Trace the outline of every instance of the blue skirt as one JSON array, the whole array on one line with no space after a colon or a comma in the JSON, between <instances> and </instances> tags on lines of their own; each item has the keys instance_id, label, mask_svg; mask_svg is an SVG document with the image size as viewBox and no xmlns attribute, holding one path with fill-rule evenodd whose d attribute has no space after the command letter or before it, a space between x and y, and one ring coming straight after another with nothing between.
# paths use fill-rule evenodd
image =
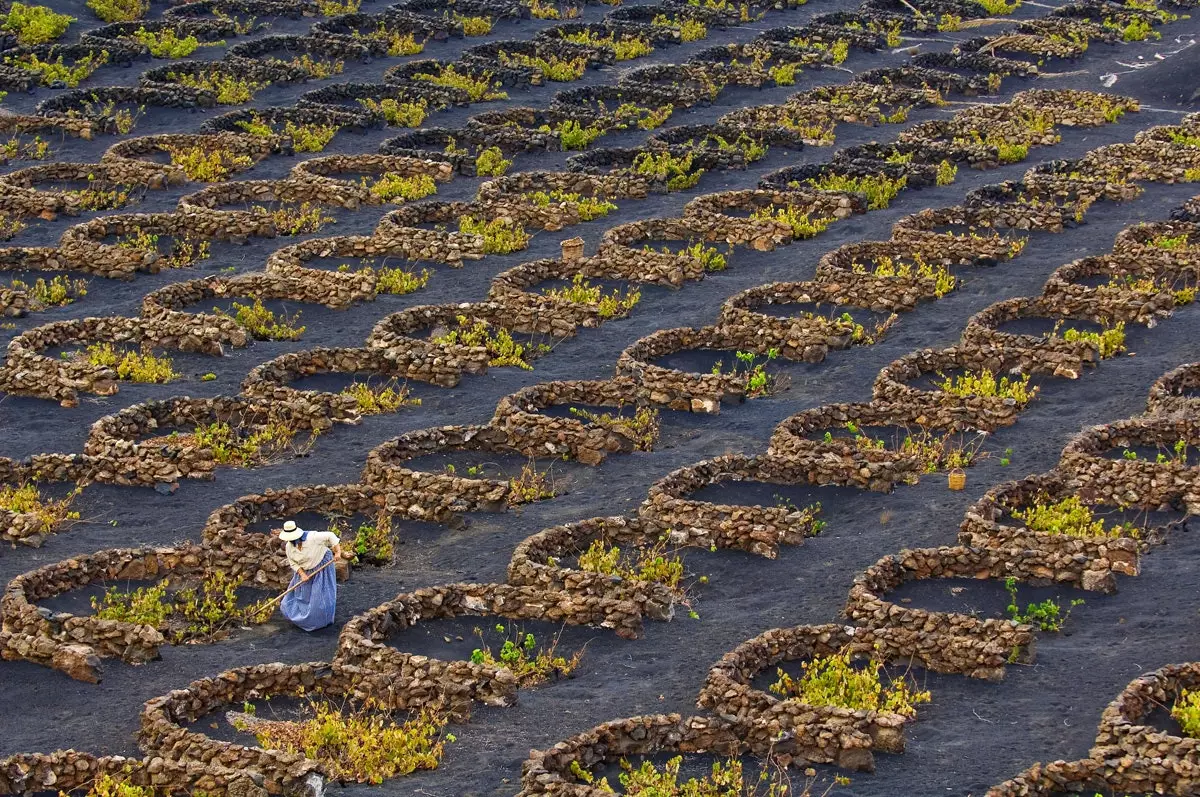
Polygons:
<instances>
[{"instance_id":1,"label":"blue skirt","mask_svg":"<svg viewBox=\"0 0 1200 797\"><path fill-rule=\"evenodd\" d=\"M327 626L333 623L336 605L337 583L335 566L329 565L319 572L312 575L306 582L302 582L298 573L294 575L288 588L295 588L283 598L280 607L281 613L301 629L311 632ZM333 555L331 551L327 551L319 566L323 566L332 561Z\"/></svg>"}]
</instances>

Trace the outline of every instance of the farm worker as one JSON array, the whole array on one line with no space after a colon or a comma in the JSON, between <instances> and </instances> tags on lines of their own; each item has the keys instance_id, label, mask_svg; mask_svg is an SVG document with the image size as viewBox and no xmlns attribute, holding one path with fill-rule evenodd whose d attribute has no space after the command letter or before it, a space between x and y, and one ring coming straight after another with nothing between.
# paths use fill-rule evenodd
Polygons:
<instances>
[{"instance_id":1,"label":"farm worker","mask_svg":"<svg viewBox=\"0 0 1200 797\"><path fill-rule=\"evenodd\" d=\"M336 534L326 531L307 531L299 528L294 521L286 521L279 537L285 544L286 557L295 573L289 585L289 590L282 600L280 607L282 614L303 630L311 632L329 625L334 621L337 587L334 560L341 556L340 539Z\"/></svg>"}]
</instances>

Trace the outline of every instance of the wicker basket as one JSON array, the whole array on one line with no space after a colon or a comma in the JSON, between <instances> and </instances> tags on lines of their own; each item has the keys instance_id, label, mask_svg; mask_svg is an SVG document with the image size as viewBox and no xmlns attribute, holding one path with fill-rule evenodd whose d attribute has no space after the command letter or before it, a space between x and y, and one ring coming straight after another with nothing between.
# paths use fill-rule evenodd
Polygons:
<instances>
[{"instance_id":1,"label":"wicker basket","mask_svg":"<svg viewBox=\"0 0 1200 797\"><path fill-rule=\"evenodd\" d=\"M565 262L575 262L583 257L584 241L582 237L576 237L561 242L562 258Z\"/></svg>"},{"instance_id":2,"label":"wicker basket","mask_svg":"<svg viewBox=\"0 0 1200 797\"><path fill-rule=\"evenodd\" d=\"M948 472L948 483L949 489L957 491L964 489L966 482L966 471L960 468L954 468Z\"/></svg>"}]
</instances>

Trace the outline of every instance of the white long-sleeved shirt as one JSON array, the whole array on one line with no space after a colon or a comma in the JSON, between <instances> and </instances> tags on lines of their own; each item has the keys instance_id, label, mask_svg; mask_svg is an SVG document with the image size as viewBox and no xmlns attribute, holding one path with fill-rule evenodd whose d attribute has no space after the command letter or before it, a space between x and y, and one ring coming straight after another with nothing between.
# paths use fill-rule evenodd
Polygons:
<instances>
[{"instance_id":1,"label":"white long-sleeved shirt","mask_svg":"<svg viewBox=\"0 0 1200 797\"><path fill-rule=\"evenodd\" d=\"M287 542L285 548L286 558L294 570L298 571L302 569L307 573L311 573L315 569L320 566L326 551L331 549L340 544L340 539L336 534L326 531L308 531L302 547L298 547L292 542Z\"/></svg>"}]
</instances>

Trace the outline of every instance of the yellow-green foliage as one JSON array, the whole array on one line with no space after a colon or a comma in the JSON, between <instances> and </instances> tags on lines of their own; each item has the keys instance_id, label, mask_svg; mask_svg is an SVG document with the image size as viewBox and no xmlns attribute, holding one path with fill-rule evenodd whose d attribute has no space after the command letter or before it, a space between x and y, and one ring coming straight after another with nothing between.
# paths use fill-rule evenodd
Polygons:
<instances>
[{"instance_id":1,"label":"yellow-green foliage","mask_svg":"<svg viewBox=\"0 0 1200 797\"><path fill-rule=\"evenodd\" d=\"M1168 128L1167 133L1172 143L1187 146L1196 147L1200 147L1200 135L1194 134L1181 129L1174 130Z\"/></svg>"},{"instance_id":2,"label":"yellow-green foliage","mask_svg":"<svg viewBox=\"0 0 1200 797\"><path fill-rule=\"evenodd\" d=\"M407 201L417 200L436 193L437 189L435 181L429 175L421 174L410 176L404 176L395 172L385 172L373 181L366 177L362 178L362 185L368 188L373 196L384 202L390 202L394 200Z\"/></svg>"},{"instance_id":3,"label":"yellow-green foliage","mask_svg":"<svg viewBox=\"0 0 1200 797\"><path fill-rule=\"evenodd\" d=\"M579 556L579 565L581 570L628 579L661 583L670 589L679 591L684 572L683 562L678 555L667 550L666 543L661 541L649 547L640 547L625 552L601 539L594 540L588 550Z\"/></svg>"},{"instance_id":4,"label":"yellow-green foliage","mask_svg":"<svg viewBox=\"0 0 1200 797\"><path fill-rule=\"evenodd\" d=\"M539 470L532 458L522 469L517 476L512 477L508 480L509 490L507 502L512 506L555 497L556 493L555 485L550 470Z\"/></svg>"},{"instance_id":5,"label":"yellow-green foliage","mask_svg":"<svg viewBox=\"0 0 1200 797\"><path fill-rule=\"evenodd\" d=\"M504 366L513 366L526 370L532 370L532 366L528 361L528 348L525 344L517 343L507 329L495 327L484 320L472 319L461 315L456 317L456 325L440 335L435 335L430 338L431 342L444 345L454 345L485 348L491 358L488 365L499 367Z\"/></svg>"},{"instance_id":6,"label":"yellow-green foliage","mask_svg":"<svg viewBox=\"0 0 1200 797\"><path fill-rule=\"evenodd\" d=\"M315 60L308 54L302 54L285 63L288 66L302 69L309 77L320 80L326 79L342 73L344 69L344 62L340 60Z\"/></svg>"},{"instance_id":7,"label":"yellow-green foliage","mask_svg":"<svg viewBox=\"0 0 1200 797\"><path fill-rule=\"evenodd\" d=\"M604 217L613 210L617 209L617 205L596 197L584 197L576 193L565 192L558 189L553 189L547 192L543 191L528 192L523 196L536 205L544 208L554 204L573 207L578 214L581 221L589 221Z\"/></svg>"},{"instance_id":8,"label":"yellow-green foliage","mask_svg":"<svg viewBox=\"0 0 1200 797\"><path fill-rule=\"evenodd\" d=\"M695 186L706 170L700 168L692 172L693 156L690 152L682 157L678 157L667 151L657 153L651 152L641 152L634 159L631 170L635 173L646 175L658 182L666 182L668 190L685 190Z\"/></svg>"},{"instance_id":9,"label":"yellow-green foliage","mask_svg":"<svg viewBox=\"0 0 1200 797\"><path fill-rule=\"evenodd\" d=\"M907 177L889 178L883 175L859 177L850 176L833 173L819 178L809 178L807 182L819 190L856 192L865 194L868 201L868 208L874 210L885 209L907 184Z\"/></svg>"},{"instance_id":10,"label":"yellow-green foliage","mask_svg":"<svg viewBox=\"0 0 1200 797\"><path fill-rule=\"evenodd\" d=\"M500 218L489 221L468 215L459 218L459 233L478 235L483 238L483 250L485 254L506 254L524 249L532 237L519 223Z\"/></svg>"},{"instance_id":11,"label":"yellow-green foliage","mask_svg":"<svg viewBox=\"0 0 1200 797\"><path fill-rule=\"evenodd\" d=\"M345 14L349 14L357 12L361 6L362 0L317 0L318 11L324 16L329 17Z\"/></svg>"},{"instance_id":12,"label":"yellow-green foliage","mask_svg":"<svg viewBox=\"0 0 1200 797\"><path fill-rule=\"evenodd\" d=\"M839 653L816 657L802 664L802 674L797 678L793 678L781 669L777 671L778 680L769 687L772 692L808 705L837 707L855 710L889 712L915 718L917 705L932 701L929 691L921 691L906 677L897 677L885 686L881 678L882 664L872 659L863 669L854 667L849 649Z\"/></svg>"},{"instance_id":13,"label":"yellow-green foliage","mask_svg":"<svg viewBox=\"0 0 1200 797\"><path fill-rule=\"evenodd\" d=\"M439 74L421 73L413 74L413 79L453 88L457 88L465 91L472 102L507 99L507 93L498 90L501 85L498 81L493 85L491 79L492 73L484 72L481 77L476 78L466 74L457 72L452 64L441 70Z\"/></svg>"},{"instance_id":14,"label":"yellow-green foliage","mask_svg":"<svg viewBox=\"0 0 1200 797\"><path fill-rule=\"evenodd\" d=\"M197 588L184 588L172 595L167 594L169 583L167 579L152 587L140 587L128 593L111 586L101 599L93 598L91 602L95 615L101 619L152 626L166 632L169 639L176 644L197 639L212 641L222 636L234 626L265 622L268 617L265 600L242 608L238 604L237 591L244 581L217 571L205 576Z\"/></svg>"},{"instance_id":15,"label":"yellow-green foliage","mask_svg":"<svg viewBox=\"0 0 1200 797\"><path fill-rule=\"evenodd\" d=\"M430 270L424 269L418 272L395 267L383 267L376 269L369 265L358 272L365 274L374 274L376 281L376 295L403 295L414 292L427 284L431 274ZM338 271L349 271L348 266L341 266Z\"/></svg>"},{"instance_id":16,"label":"yellow-green foliage","mask_svg":"<svg viewBox=\"0 0 1200 797\"><path fill-rule=\"evenodd\" d=\"M418 127L422 124L427 114L428 106L426 99L421 99L415 102L404 102L391 98L380 100L366 98L358 100L360 104L369 111L380 113L388 125L413 128Z\"/></svg>"},{"instance_id":17,"label":"yellow-green foliage","mask_svg":"<svg viewBox=\"0 0 1200 797\"><path fill-rule=\"evenodd\" d=\"M501 150L495 146L484 149L476 158L475 164L477 176L491 176L496 177L504 175L514 162L510 159L505 159Z\"/></svg>"},{"instance_id":18,"label":"yellow-green foliage","mask_svg":"<svg viewBox=\"0 0 1200 797\"><path fill-rule=\"evenodd\" d=\"M953 32L959 30L962 24L962 19L960 15L951 14L947 13L943 13L939 19L937 26L937 30L944 32Z\"/></svg>"},{"instance_id":19,"label":"yellow-green foliage","mask_svg":"<svg viewBox=\"0 0 1200 797\"><path fill-rule=\"evenodd\" d=\"M566 301L596 307L601 318L610 319L625 316L640 300L641 295L639 290L633 289L623 292L615 288L610 295L604 295L603 290L600 286L591 284L582 273L573 277L571 286L559 288L548 288L543 290L544 295Z\"/></svg>"},{"instance_id":20,"label":"yellow-green foliage","mask_svg":"<svg viewBox=\"0 0 1200 797\"><path fill-rule=\"evenodd\" d=\"M167 268L182 268L191 266L200 261L210 257L210 243L206 241L198 241L187 238L173 240L171 252L161 258L159 262ZM116 245L122 248L146 252L158 251L159 235L140 231L136 234L119 239Z\"/></svg>"},{"instance_id":21,"label":"yellow-green foliage","mask_svg":"<svg viewBox=\"0 0 1200 797\"><path fill-rule=\"evenodd\" d=\"M571 415L580 419L586 423L591 423L612 430L617 430L634 440L635 451L651 451L660 434L660 423L659 412L656 408L644 407L638 408L632 416L608 413L597 413L572 407L570 411Z\"/></svg>"},{"instance_id":22,"label":"yellow-green foliage","mask_svg":"<svg viewBox=\"0 0 1200 797\"><path fill-rule=\"evenodd\" d=\"M287 119L281 135L292 138L294 152L321 152L340 128L334 125L299 124ZM257 114L247 121L241 121L236 124L250 135L261 138L269 138L277 134L264 118Z\"/></svg>"},{"instance_id":23,"label":"yellow-green foliage","mask_svg":"<svg viewBox=\"0 0 1200 797\"><path fill-rule=\"evenodd\" d=\"M19 279L13 279L10 284L10 289L26 292L34 309L63 306L68 305L87 294L87 281L82 279L72 279L64 275L58 275L49 280L39 278L31 285Z\"/></svg>"},{"instance_id":24,"label":"yellow-green foliage","mask_svg":"<svg viewBox=\"0 0 1200 797\"><path fill-rule=\"evenodd\" d=\"M954 396L965 398L974 397L987 397L1003 399L1012 399L1018 407L1023 407L1036 396L1039 388L1029 386L1030 375L1022 374L1017 378L1002 377L997 379L991 370L985 369L977 373L969 371L951 378L940 374L941 381L937 383L937 389Z\"/></svg>"},{"instance_id":25,"label":"yellow-green foliage","mask_svg":"<svg viewBox=\"0 0 1200 797\"><path fill-rule=\"evenodd\" d=\"M329 779L378 785L389 778L437 768L444 754L443 731L447 718L430 707L398 724L390 712L371 702L356 708L338 707L328 702L312 701L307 710L308 718L295 721L265 721L254 718L239 719L234 726L253 732L262 748L303 756L318 762L321 770Z\"/></svg>"},{"instance_id":26,"label":"yellow-green foliage","mask_svg":"<svg viewBox=\"0 0 1200 797\"><path fill-rule=\"evenodd\" d=\"M559 82L567 82L581 79L587 67L587 58L583 57L564 59L552 54L548 57L532 56L520 53L511 54L500 51L499 56L500 62L507 66L522 66L539 71L547 80Z\"/></svg>"},{"instance_id":27,"label":"yellow-green foliage","mask_svg":"<svg viewBox=\"0 0 1200 797\"><path fill-rule=\"evenodd\" d=\"M628 102L620 104L613 112L613 116L617 120L614 126L620 129L627 129L631 123L643 130L653 130L659 127L667 121L673 113L674 107L670 105L665 105L654 108L643 107L633 102Z\"/></svg>"},{"instance_id":28,"label":"yellow-green foliage","mask_svg":"<svg viewBox=\"0 0 1200 797\"><path fill-rule=\"evenodd\" d=\"M355 382L343 389L340 393L353 397L357 403L357 410L364 415L372 415L396 412L401 406L420 406L421 400L408 397L410 392L406 385L394 378L381 384L372 384L364 382Z\"/></svg>"},{"instance_id":29,"label":"yellow-green foliage","mask_svg":"<svg viewBox=\"0 0 1200 797\"><path fill-rule=\"evenodd\" d=\"M88 188L76 189L64 192L73 196L77 199L80 208L84 210L108 210L122 207L130 200L130 187L107 187L107 184L95 179L93 175L88 174Z\"/></svg>"},{"instance_id":30,"label":"yellow-green foliage","mask_svg":"<svg viewBox=\"0 0 1200 797\"><path fill-rule=\"evenodd\" d=\"M18 515L35 515L38 519L38 533L48 534L67 522L80 519L80 514L70 508L79 493L78 489L73 490L60 500L54 500L43 495L35 483L25 483L18 486L8 485L0 485L0 510L6 510Z\"/></svg>"},{"instance_id":31,"label":"yellow-green foliage","mask_svg":"<svg viewBox=\"0 0 1200 797\"><path fill-rule=\"evenodd\" d=\"M1189 236L1186 232L1178 236L1158 235L1149 242L1151 246L1167 250L1177 250L1187 248Z\"/></svg>"},{"instance_id":32,"label":"yellow-green foliage","mask_svg":"<svg viewBox=\"0 0 1200 797\"><path fill-rule=\"evenodd\" d=\"M1005 0L973 0L978 4L991 16L1002 16L1012 14L1021 4L1021 0L1014 0L1011 4Z\"/></svg>"},{"instance_id":33,"label":"yellow-green foliage","mask_svg":"<svg viewBox=\"0 0 1200 797\"><path fill-rule=\"evenodd\" d=\"M87 793L82 797L156 797L156 789L151 786L138 786L126 781L120 780L110 774L104 774L90 784ZM66 797L66 793L59 791L59 797Z\"/></svg>"},{"instance_id":34,"label":"yellow-green foliage","mask_svg":"<svg viewBox=\"0 0 1200 797\"><path fill-rule=\"evenodd\" d=\"M353 547L356 563L389 564L394 560L396 537L389 517L381 513L376 522L368 522L360 524L353 537ZM349 525L344 521L332 520L328 529L343 539L349 534Z\"/></svg>"},{"instance_id":35,"label":"yellow-green foliage","mask_svg":"<svg viewBox=\"0 0 1200 797\"><path fill-rule=\"evenodd\" d=\"M918 252L911 261L897 260L889 256L881 256L877 258L873 269L869 270L862 263L854 262L851 267L854 273L867 274L883 278L915 278L933 281L933 292L936 298L940 298L953 290L957 284L956 277L942 264L933 265L924 260Z\"/></svg>"},{"instance_id":36,"label":"yellow-green foliage","mask_svg":"<svg viewBox=\"0 0 1200 797\"><path fill-rule=\"evenodd\" d=\"M133 38L147 47L153 57L174 59L187 57L197 50L200 46L219 46L225 42L218 42L202 45L196 36L190 35L180 37L173 28L164 28L157 31L147 31L143 26L133 34Z\"/></svg>"},{"instance_id":37,"label":"yellow-green foliage","mask_svg":"<svg viewBox=\"0 0 1200 797\"><path fill-rule=\"evenodd\" d=\"M152 440L153 444L166 444L178 447L192 447L209 450L214 462L235 467L251 467L269 462L285 454L297 450L293 443L299 428L289 422L273 420L265 424L253 427L238 426L222 421L196 427L190 434L173 434ZM309 438L309 446L317 435L315 431Z\"/></svg>"},{"instance_id":38,"label":"yellow-green foliage","mask_svg":"<svg viewBox=\"0 0 1200 797\"><path fill-rule=\"evenodd\" d=\"M91 54L77 60L70 66L64 65L64 56L59 56L55 61L44 61L34 54L27 54L15 57L9 56L5 57L5 63L20 69L39 73L41 85L50 86L60 82L69 88L74 88L104 64L108 62L109 56L108 51L101 51L99 55Z\"/></svg>"},{"instance_id":39,"label":"yellow-green foliage","mask_svg":"<svg viewBox=\"0 0 1200 797\"><path fill-rule=\"evenodd\" d=\"M585 149L589 145L604 132L603 128L591 125L585 127L575 120L565 120L553 132L557 132L562 149L568 151ZM552 132L550 126L543 126L542 131L547 132Z\"/></svg>"},{"instance_id":40,"label":"yellow-green foliage","mask_svg":"<svg viewBox=\"0 0 1200 797\"><path fill-rule=\"evenodd\" d=\"M650 797L766 797L811 797L812 793L808 788L801 792L793 792L790 781L783 767L765 768L756 775L747 775L740 760L731 757L727 762L713 761L710 774L681 780L680 770L683 760L681 755L665 761L660 770L653 761L645 760L636 768L624 757L618 762L622 772L617 776L624 794ZM606 777L596 782L593 775L576 762L572 762L571 773L582 782L593 785L600 792L614 792ZM844 785L849 783L848 779L839 777L834 780Z\"/></svg>"},{"instance_id":41,"label":"yellow-green foliage","mask_svg":"<svg viewBox=\"0 0 1200 797\"><path fill-rule=\"evenodd\" d=\"M1104 27L1120 31L1124 41L1130 42L1135 41L1143 41L1150 38L1161 39L1161 33L1154 30L1150 22L1142 18L1133 18L1124 25L1109 18L1104 21Z\"/></svg>"},{"instance_id":42,"label":"yellow-green foliage","mask_svg":"<svg viewBox=\"0 0 1200 797\"><path fill-rule=\"evenodd\" d=\"M796 208L789 205L778 207L772 205L754 210L751 214L751 218L755 219L776 221L791 226L793 238L802 239L813 237L823 231L835 221L835 217L819 217L813 220L808 212L802 212Z\"/></svg>"},{"instance_id":43,"label":"yellow-green foliage","mask_svg":"<svg viewBox=\"0 0 1200 797\"><path fill-rule=\"evenodd\" d=\"M1081 538L1116 537L1127 536L1136 538L1140 536L1139 530L1131 523L1123 523L1109 527L1102 518L1097 518L1091 507L1083 502L1078 496L1072 495L1057 501L1050 501L1046 495L1039 495L1032 504L1022 509L1012 510L1012 516L1024 522L1030 530Z\"/></svg>"},{"instance_id":44,"label":"yellow-green foliage","mask_svg":"<svg viewBox=\"0 0 1200 797\"><path fill-rule=\"evenodd\" d=\"M481 645L472 652L471 661L476 664L507 668L515 677L519 686L523 688L533 686L547 681L554 677L566 677L578 666L583 654L582 650L578 651L569 659L556 653L559 636L554 637L549 645L539 646L533 634L524 633L518 628L509 628L502 624L496 624L495 630L504 640L498 655L493 652L485 639L481 628L474 629Z\"/></svg>"},{"instance_id":45,"label":"yellow-green foliage","mask_svg":"<svg viewBox=\"0 0 1200 797\"><path fill-rule=\"evenodd\" d=\"M319 205L306 201L298 205L283 205L272 211L260 206L252 206L250 212L261 215L269 215L279 235L295 235L318 232L328 224L335 223L334 217L325 214Z\"/></svg>"},{"instance_id":46,"label":"yellow-green foliage","mask_svg":"<svg viewBox=\"0 0 1200 797\"><path fill-rule=\"evenodd\" d=\"M651 24L660 27L669 27L678 29L681 42L688 42L700 40L707 38L707 26L697 20L690 20L679 17L669 17L663 13L653 17Z\"/></svg>"},{"instance_id":47,"label":"yellow-green foliage","mask_svg":"<svg viewBox=\"0 0 1200 797\"><path fill-rule=\"evenodd\" d=\"M411 32L402 33L397 31L390 31L382 23L378 30L373 33L365 35L356 34L357 38L371 39L385 43L387 47L387 55L391 57L400 57L418 54L424 51L425 45L424 41L418 42Z\"/></svg>"},{"instance_id":48,"label":"yellow-green foliage","mask_svg":"<svg viewBox=\"0 0 1200 797\"><path fill-rule=\"evenodd\" d=\"M541 0L529 0L528 4L532 17L539 19L548 19L555 20L576 18L579 14L579 9L575 6L569 5L561 9L557 6L541 2Z\"/></svg>"},{"instance_id":49,"label":"yellow-green foliage","mask_svg":"<svg viewBox=\"0 0 1200 797\"><path fill-rule=\"evenodd\" d=\"M662 247L661 252L665 254L671 254L699 261L703 269L708 272L723 271L727 266L727 261L725 255L721 254L716 247L706 247L701 241L688 246L674 252L667 246ZM647 245L643 247L643 251L654 251Z\"/></svg>"},{"instance_id":50,"label":"yellow-green foliage","mask_svg":"<svg viewBox=\"0 0 1200 797\"><path fill-rule=\"evenodd\" d=\"M1125 325L1123 321L1111 327L1098 332L1082 331L1070 327L1061 333L1064 340L1070 342L1082 341L1094 343L1098 347L1099 355L1102 359L1110 358L1121 352L1125 351Z\"/></svg>"},{"instance_id":51,"label":"yellow-green foliage","mask_svg":"<svg viewBox=\"0 0 1200 797\"><path fill-rule=\"evenodd\" d=\"M461 24L465 36L470 37L484 36L491 32L493 26L493 22L491 18L486 16L468 16L453 12L451 17L455 23Z\"/></svg>"},{"instance_id":52,"label":"yellow-green foliage","mask_svg":"<svg viewBox=\"0 0 1200 797\"><path fill-rule=\"evenodd\" d=\"M140 383L164 384L182 376L173 369L173 361L169 358L129 351L120 352L110 343L96 343L88 346L85 353L75 352L71 357L83 357L93 365L115 369L119 379Z\"/></svg>"},{"instance_id":53,"label":"yellow-green foliage","mask_svg":"<svg viewBox=\"0 0 1200 797\"><path fill-rule=\"evenodd\" d=\"M715 376L737 377L747 396L752 398L768 395L774 390L777 384L777 377L766 370L768 364L775 360L779 354L778 348L770 348L762 358L753 352L740 350L734 352L734 361L728 371L723 371L723 361L719 360L710 368L710 373Z\"/></svg>"},{"instance_id":54,"label":"yellow-green foliage","mask_svg":"<svg viewBox=\"0 0 1200 797\"><path fill-rule=\"evenodd\" d=\"M562 37L565 41L587 46L605 48L613 51L617 61L629 60L647 55L653 52L653 47L649 41L638 37L628 36L618 37L618 34L610 33L604 36L598 35L592 31L586 29L575 33L567 34Z\"/></svg>"},{"instance_id":55,"label":"yellow-green foliage","mask_svg":"<svg viewBox=\"0 0 1200 797\"><path fill-rule=\"evenodd\" d=\"M133 21L143 18L148 12L150 8L149 0L88 0L87 5L99 18L108 23Z\"/></svg>"},{"instance_id":56,"label":"yellow-green foliage","mask_svg":"<svg viewBox=\"0 0 1200 797\"><path fill-rule=\"evenodd\" d=\"M181 85L214 93L218 104L234 105L248 102L256 92L267 86L268 82L253 81L217 71L197 74L177 73L172 72L167 74L167 78Z\"/></svg>"},{"instance_id":57,"label":"yellow-green foliage","mask_svg":"<svg viewBox=\"0 0 1200 797\"><path fill-rule=\"evenodd\" d=\"M51 153L49 142L37 135L30 141L23 140L15 135L7 141L0 144L0 161L15 160L45 160Z\"/></svg>"},{"instance_id":58,"label":"yellow-green foliage","mask_svg":"<svg viewBox=\"0 0 1200 797\"><path fill-rule=\"evenodd\" d=\"M10 240L23 230L29 226L19 218L10 216L0 211L0 240L5 241Z\"/></svg>"},{"instance_id":59,"label":"yellow-green foliage","mask_svg":"<svg viewBox=\"0 0 1200 797\"><path fill-rule=\"evenodd\" d=\"M957 165L948 160L942 160L939 165L936 175L936 185L943 186L953 183L956 178L958 169Z\"/></svg>"},{"instance_id":60,"label":"yellow-green foliage","mask_svg":"<svg viewBox=\"0 0 1200 797\"><path fill-rule=\"evenodd\" d=\"M258 340L296 340L302 335L306 327L298 325L299 312L292 316L277 314L264 306L261 299L255 298L252 305L234 301L232 305L232 313L214 307L214 312L221 316L232 319Z\"/></svg>"},{"instance_id":61,"label":"yellow-green foliage","mask_svg":"<svg viewBox=\"0 0 1200 797\"><path fill-rule=\"evenodd\" d=\"M13 2L8 13L4 16L0 28L15 33L19 44L26 46L41 44L55 40L67 31L70 24L77 20L69 15L56 13L49 7L37 5L28 5L18 1Z\"/></svg>"},{"instance_id":62,"label":"yellow-green foliage","mask_svg":"<svg viewBox=\"0 0 1200 797\"><path fill-rule=\"evenodd\" d=\"M1171 715L1180 725L1186 735L1193 738L1200 738L1200 693L1193 690L1182 689L1171 711Z\"/></svg>"}]
</instances>

